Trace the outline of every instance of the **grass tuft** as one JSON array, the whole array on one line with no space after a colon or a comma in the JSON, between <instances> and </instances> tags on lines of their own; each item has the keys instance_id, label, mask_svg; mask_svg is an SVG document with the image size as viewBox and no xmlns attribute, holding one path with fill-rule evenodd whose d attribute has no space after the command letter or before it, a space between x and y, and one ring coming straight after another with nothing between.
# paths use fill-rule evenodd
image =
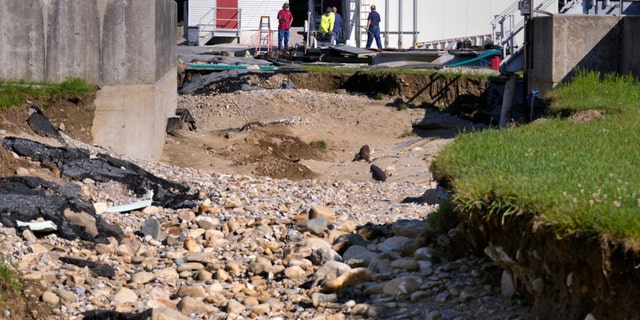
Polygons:
<instances>
[{"instance_id":1,"label":"grass tuft","mask_svg":"<svg viewBox=\"0 0 640 320\"><path fill-rule=\"evenodd\" d=\"M324 150L325 149L327 149L328 145L324 140L315 140L311 142L309 144L312 148Z\"/></svg>"}]
</instances>

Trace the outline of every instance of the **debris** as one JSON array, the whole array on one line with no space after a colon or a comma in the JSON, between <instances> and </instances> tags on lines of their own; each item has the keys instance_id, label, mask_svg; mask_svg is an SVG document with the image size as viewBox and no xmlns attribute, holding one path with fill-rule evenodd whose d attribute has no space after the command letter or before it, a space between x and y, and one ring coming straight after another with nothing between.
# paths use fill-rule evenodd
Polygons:
<instances>
[{"instance_id":1,"label":"debris","mask_svg":"<svg viewBox=\"0 0 640 320\"><path fill-rule=\"evenodd\" d=\"M125 185L138 196L142 196L153 190L153 204L159 206L173 209L197 207L196 201L198 197L198 193L189 193L190 187L173 181L163 179L153 175L134 163L113 157L107 154L100 153L92 157L88 150L79 148L53 147L30 140L14 137L7 137L2 140L2 146L6 149L12 151L21 156L25 156L40 162L46 167L60 171L61 175L80 181L87 178L100 182L116 181Z\"/></svg>"},{"instance_id":2,"label":"debris","mask_svg":"<svg viewBox=\"0 0 640 320\"><path fill-rule=\"evenodd\" d=\"M43 221L37 221L33 220L28 222L24 222L19 220L16 220L16 225L19 227L27 227L32 231L43 232L47 232L56 231L57 227L53 222L49 220Z\"/></svg>"},{"instance_id":3,"label":"debris","mask_svg":"<svg viewBox=\"0 0 640 320\"><path fill-rule=\"evenodd\" d=\"M149 191L147 195L145 200L138 201L123 205L107 207L106 212L116 212L120 213L133 211L133 210L145 208L151 205L152 203L153 195L153 191Z\"/></svg>"},{"instance_id":4,"label":"debris","mask_svg":"<svg viewBox=\"0 0 640 320\"><path fill-rule=\"evenodd\" d=\"M0 221L4 226L12 228L21 228L28 227L35 233L48 233L53 232L63 238L72 240L77 238L98 243L109 243L108 236L120 240L123 236L123 232L118 226L110 224L95 214L93 207L77 199L80 188L64 187L38 177L28 176L13 176L0 178ZM85 227L74 223L65 216L65 210L79 213L83 212L94 218L98 235L89 233ZM55 225L55 229L49 224L38 225L23 221L43 221L49 221Z\"/></svg>"},{"instance_id":5,"label":"debris","mask_svg":"<svg viewBox=\"0 0 640 320\"><path fill-rule=\"evenodd\" d=\"M86 267L88 268L97 275L108 278L114 278L116 274L116 270L115 268L105 264L102 264L87 260L80 259L67 257L60 257L59 260L63 262L75 265L79 267Z\"/></svg>"},{"instance_id":6,"label":"debris","mask_svg":"<svg viewBox=\"0 0 640 320\"><path fill-rule=\"evenodd\" d=\"M196 128L195 120L188 109L178 108L175 112L176 117L172 117L168 118L167 122L166 131L169 134L175 134L175 130L183 129L183 126L186 125L189 131L194 131L198 128Z\"/></svg>"},{"instance_id":7,"label":"debris","mask_svg":"<svg viewBox=\"0 0 640 320\"><path fill-rule=\"evenodd\" d=\"M53 138L57 139L61 144L66 145L66 142L60 133L45 115L43 111L38 107L32 104L29 110L29 116L27 120L27 123L32 130L37 134L41 136Z\"/></svg>"},{"instance_id":8,"label":"debris","mask_svg":"<svg viewBox=\"0 0 640 320\"><path fill-rule=\"evenodd\" d=\"M373 179L377 181L382 181L382 182L386 181L387 177L387 176L383 170L379 167L373 164L372 164L370 168L370 171L372 174Z\"/></svg>"}]
</instances>

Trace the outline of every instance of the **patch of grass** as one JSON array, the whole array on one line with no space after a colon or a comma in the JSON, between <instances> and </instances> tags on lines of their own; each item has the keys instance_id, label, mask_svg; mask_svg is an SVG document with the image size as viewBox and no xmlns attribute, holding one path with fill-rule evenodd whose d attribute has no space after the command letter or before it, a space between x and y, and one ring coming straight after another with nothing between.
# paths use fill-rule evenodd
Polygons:
<instances>
[{"instance_id":1,"label":"patch of grass","mask_svg":"<svg viewBox=\"0 0 640 320\"><path fill-rule=\"evenodd\" d=\"M14 272L5 262L0 260L0 305L3 307L8 298L13 298L13 294L22 292L22 285L18 278Z\"/></svg>"},{"instance_id":2,"label":"patch of grass","mask_svg":"<svg viewBox=\"0 0 640 320\"><path fill-rule=\"evenodd\" d=\"M397 108L398 111L401 111L409 109L409 105L405 103L401 103Z\"/></svg>"},{"instance_id":3,"label":"patch of grass","mask_svg":"<svg viewBox=\"0 0 640 320\"><path fill-rule=\"evenodd\" d=\"M402 138L409 137L417 136L417 133L416 133L412 131L406 131L402 133L398 136L398 138Z\"/></svg>"},{"instance_id":4,"label":"patch of grass","mask_svg":"<svg viewBox=\"0 0 640 320\"><path fill-rule=\"evenodd\" d=\"M44 99L51 96L67 97L80 96L91 92L95 90L95 86L86 82L85 80L78 78L70 78L60 83L35 82L27 81L6 81L0 80L0 108L22 105L28 97L35 99Z\"/></svg>"},{"instance_id":5,"label":"patch of grass","mask_svg":"<svg viewBox=\"0 0 640 320\"><path fill-rule=\"evenodd\" d=\"M324 140L313 140L315 141L311 141L309 145L313 148L322 150L327 149L328 145Z\"/></svg>"},{"instance_id":6,"label":"patch of grass","mask_svg":"<svg viewBox=\"0 0 640 320\"><path fill-rule=\"evenodd\" d=\"M587 122L575 122L557 117L509 130L491 130L467 133L457 137L455 143L442 149L431 168L437 178L448 182L452 191L451 207L457 212L470 213L481 213L486 216L530 213L535 215L536 222L551 226L560 235L583 233L622 241L629 248L640 248L640 175L635 174L640 158L636 142L640 140L640 130L636 129L640 118L639 99L622 103L604 100L588 105L579 101L591 96L591 91L609 92L614 99L638 95L640 85L630 78L612 75L596 78L593 72L582 72L572 83L565 85L552 95L565 108L575 105L577 110L594 108L609 111L605 117Z\"/></svg>"},{"instance_id":7,"label":"patch of grass","mask_svg":"<svg viewBox=\"0 0 640 320\"><path fill-rule=\"evenodd\" d=\"M640 107L640 94L638 82L630 75L608 74L602 75L597 71L591 71L583 69L579 69L575 71L576 77L569 83L560 85L552 91L547 94L546 98L554 102L550 106L550 111L561 114L568 112L588 110L592 109L616 112L623 110L636 109Z\"/></svg>"},{"instance_id":8,"label":"patch of grass","mask_svg":"<svg viewBox=\"0 0 640 320\"><path fill-rule=\"evenodd\" d=\"M382 100L384 98L384 94L380 92L378 92L374 97L375 100Z\"/></svg>"}]
</instances>

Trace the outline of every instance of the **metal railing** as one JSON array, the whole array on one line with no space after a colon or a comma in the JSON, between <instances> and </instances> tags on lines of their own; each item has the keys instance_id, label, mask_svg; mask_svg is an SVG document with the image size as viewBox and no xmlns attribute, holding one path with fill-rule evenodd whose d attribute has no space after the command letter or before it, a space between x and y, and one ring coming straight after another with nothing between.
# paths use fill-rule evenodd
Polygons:
<instances>
[{"instance_id":1,"label":"metal railing","mask_svg":"<svg viewBox=\"0 0 640 320\"><path fill-rule=\"evenodd\" d=\"M232 35L234 37L239 39L241 27L241 9L236 7L212 7L207 13L202 16L198 23L198 43L200 46L200 39L205 38L208 40L217 35L226 36ZM219 17L219 13L224 13L224 17Z\"/></svg>"},{"instance_id":2,"label":"metal railing","mask_svg":"<svg viewBox=\"0 0 640 320\"><path fill-rule=\"evenodd\" d=\"M492 39L490 34L482 34L480 35L467 36L459 37L455 37L443 39L420 42L414 43L414 49L424 49L441 50L445 50L454 48L457 43L466 40L471 41L472 45L476 46L481 45L488 39Z\"/></svg>"},{"instance_id":3,"label":"metal railing","mask_svg":"<svg viewBox=\"0 0 640 320\"><path fill-rule=\"evenodd\" d=\"M505 58L518 47L515 43L515 38L524 28L525 18L517 12L520 10L520 1L517 0L507 7L503 12L496 16L490 23L492 27L492 38L495 44L501 46L503 49L503 57ZM534 14L538 11L543 11L556 2L556 0L545 0L534 8Z\"/></svg>"}]
</instances>

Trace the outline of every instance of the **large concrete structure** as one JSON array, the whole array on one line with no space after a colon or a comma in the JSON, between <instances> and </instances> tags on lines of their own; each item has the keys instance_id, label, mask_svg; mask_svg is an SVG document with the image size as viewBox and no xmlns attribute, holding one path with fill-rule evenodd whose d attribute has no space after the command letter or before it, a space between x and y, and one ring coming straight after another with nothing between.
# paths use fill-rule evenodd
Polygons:
<instances>
[{"instance_id":1,"label":"large concrete structure","mask_svg":"<svg viewBox=\"0 0 640 320\"><path fill-rule=\"evenodd\" d=\"M536 17L531 22L532 33L531 46L526 70L528 77L528 88L532 90L538 90L544 93L560 83L571 79L576 68L582 68L590 70L597 70L603 74L608 73L631 74L638 78L640 74L640 62L637 58L640 54L640 44L637 40L637 31L640 27L640 16L566 15L556 15L552 17Z\"/></svg>"},{"instance_id":2,"label":"large concrete structure","mask_svg":"<svg viewBox=\"0 0 640 320\"><path fill-rule=\"evenodd\" d=\"M174 115L177 101L176 54L176 4L174 0L86 0L80 1L58 0L1 0L0 8L0 78L10 80L22 79L36 81L60 82L69 77L78 77L100 86L95 103L96 111L92 131L94 143L123 154L143 159L157 159L163 150L167 118Z\"/></svg>"}]
</instances>

